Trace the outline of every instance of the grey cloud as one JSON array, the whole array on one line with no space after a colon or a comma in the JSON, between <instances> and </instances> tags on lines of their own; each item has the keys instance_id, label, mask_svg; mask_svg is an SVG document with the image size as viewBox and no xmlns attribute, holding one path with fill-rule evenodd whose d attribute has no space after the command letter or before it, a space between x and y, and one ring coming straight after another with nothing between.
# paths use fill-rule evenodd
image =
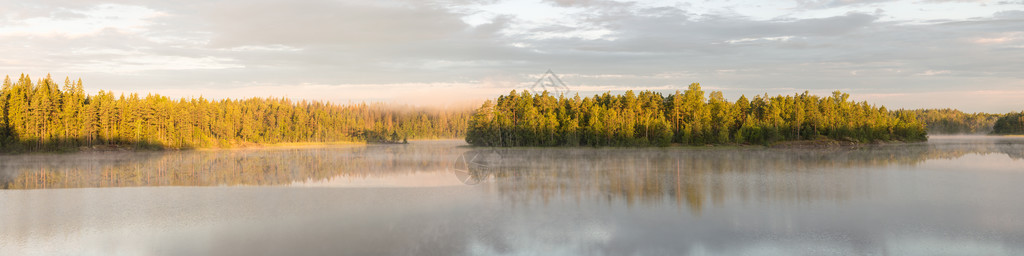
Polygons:
<instances>
[{"instance_id":1,"label":"grey cloud","mask_svg":"<svg viewBox=\"0 0 1024 256\"><path fill-rule=\"evenodd\" d=\"M70 70L67 64L88 65L121 57L126 54L189 57L213 56L245 67L215 71L176 71L176 73L193 73L193 77L186 78L205 82L186 82L179 86L203 86L214 81L254 81L289 84L312 83L389 83L476 80L480 74L494 73L496 64L520 62L521 51L502 43L496 36L513 20L503 16L496 17L491 23L470 27L459 20L459 15L434 6L414 3L396 2L387 7L376 3L349 3L306 1L301 3L285 2L251 2L243 6L233 2L204 3L158 9L169 14L155 18L144 34L126 34L113 31L69 40L65 38L31 38L33 47L47 50L35 52L49 52L41 66L62 67L57 69ZM232 50L241 46L268 46L281 45L294 47L294 51L256 50ZM198 41L191 43L163 42L154 41L152 36L184 41ZM455 70L430 69L438 64L460 66ZM489 63L478 67L464 66L474 63ZM9 72L27 72L12 66ZM165 72L154 72L146 73L161 77ZM22 59L39 59L25 55ZM93 5L82 5L83 10ZM7 44L19 44L17 40Z\"/></svg>"},{"instance_id":2,"label":"grey cloud","mask_svg":"<svg viewBox=\"0 0 1024 256\"><path fill-rule=\"evenodd\" d=\"M1010 10L1012 11L1003 11L997 12L992 16L997 19L1024 19L1024 11ZM1024 2L1020 3L1024 5Z\"/></svg>"},{"instance_id":3,"label":"grey cloud","mask_svg":"<svg viewBox=\"0 0 1024 256\"><path fill-rule=\"evenodd\" d=\"M860 5L894 1L892 0L795 0L798 5L802 8L817 9L831 8L854 5Z\"/></svg>"},{"instance_id":4,"label":"grey cloud","mask_svg":"<svg viewBox=\"0 0 1024 256\"><path fill-rule=\"evenodd\" d=\"M787 87L802 89L843 89L861 92L908 91L932 91L938 88L958 89L977 88L972 80L984 77L989 88L1014 88L1022 66L1014 61L1024 57L1021 48L981 45L974 41L979 38L996 37L1019 32L1022 20L1007 18L1007 12L988 19L930 24L904 24L893 22L879 22L875 15L858 13L819 19L756 21L734 16L697 16L672 8L638 10L639 15L595 15L592 19L615 31L616 40L558 39L532 43L543 49L564 49L550 54L557 57L536 59L552 66L572 67L585 73L618 73L651 75L666 72L681 72L693 74L688 82L678 79L580 79L575 82L587 84L628 85L644 86L670 84L684 85L690 82L703 82L712 86L743 87L746 92L755 92L770 88ZM729 44L728 40L751 39L743 44ZM929 74L942 74L934 79L928 78Z\"/></svg>"},{"instance_id":5,"label":"grey cloud","mask_svg":"<svg viewBox=\"0 0 1024 256\"><path fill-rule=\"evenodd\" d=\"M368 5L360 3L330 3L308 1L299 3L259 3L225 12L228 8L207 8L215 11L201 12L199 18L212 25L208 26L213 35L210 48L227 48L248 45L280 44L302 48L297 52L236 52L222 53L251 64L252 68L264 68L266 73L295 77L287 72L299 72L311 82L337 83L339 76L344 77L344 82L387 83L428 80L452 81L451 76L467 77L466 70L452 69L441 70L431 69L431 63L515 63L520 51L501 43L498 34L513 21L509 17L499 16L487 24L471 27L459 20L460 15L432 5L399 3L391 6ZM480 74L479 68L459 67L472 70L470 77ZM300 72L291 67L302 67Z\"/></svg>"},{"instance_id":6,"label":"grey cloud","mask_svg":"<svg viewBox=\"0 0 1024 256\"><path fill-rule=\"evenodd\" d=\"M568 6L585 5L590 4L590 3L599 1L601 0L550 0L548 1L561 6Z\"/></svg>"},{"instance_id":7,"label":"grey cloud","mask_svg":"<svg viewBox=\"0 0 1024 256\"><path fill-rule=\"evenodd\" d=\"M779 19L763 21L736 15L716 14L698 15L676 7L647 8L628 3L594 1L556 1L551 4L585 9L577 24L552 24L511 36L503 32L524 22L512 16L496 16L488 23L473 27L461 21L464 14L453 10L468 2L333 2L317 1L283 2L261 1L243 3L231 1L184 3L125 1L115 3L145 6L165 14L151 19L142 32L109 31L81 37L1 37L0 48L5 50L0 71L9 74L27 72L84 77L87 83L107 89L156 88L202 88L259 84L353 84L479 81L497 77L515 82L533 82L529 76L551 68L558 73L582 74L566 80L572 86L599 88L660 87L679 88L693 82L724 89L730 98L742 93L790 93L779 87L797 91L842 89L855 93L916 92L959 88L1020 89L1024 39L1020 36L1024 12L1009 10L996 13L991 17L949 22L904 23L878 20L879 14L853 13L815 19ZM98 71L82 73L73 68L104 62L129 61L138 56L161 56L171 58L207 58L232 67L223 69L150 70L126 74ZM15 15L48 17L72 10L86 10L101 1L43 1L32 4L12 3ZM573 33L582 27L606 29L612 33L603 39L589 40L573 37L537 38L532 34ZM629 74L619 78L600 74Z\"/></svg>"},{"instance_id":8,"label":"grey cloud","mask_svg":"<svg viewBox=\"0 0 1024 256\"><path fill-rule=\"evenodd\" d=\"M239 5L235 3L224 3L212 6L202 13L202 17L209 21L211 31L215 35L212 42L214 46L235 46L253 44L283 44L290 45L331 44L350 45L392 43L411 43L422 41L444 39L466 28L456 15L441 9L423 6L411 7L395 7L375 6L357 3L311 1L265 2L260 1Z\"/></svg>"},{"instance_id":9,"label":"grey cloud","mask_svg":"<svg viewBox=\"0 0 1024 256\"><path fill-rule=\"evenodd\" d=\"M607 8L628 8L636 5L634 2L622 2L611 0L545 0L557 6L570 7L605 8L605 11L608 11Z\"/></svg>"},{"instance_id":10,"label":"grey cloud","mask_svg":"<svg viewBox=\"0 0 1024 256\"><path fill-rule=\"evenodd\" d=\"M726 45L726 41L756 38L777 37L803 37L812 38L840 36L856 32L869 26L877 18L871 15L856 13L822 19L758 22L737 17L719 16L705 16L694 18L682 12L659 9L654 11L659 15L628 16L615 19L600 19L605 26L614 29L616 40L609 41L564 40L558 45L578 50L644 54L655 53L677 54L692 52L720 52L733 47ZM563 27L553 26L544 29L564 29ZM814 44L820 40L809 40L804 43ZM558 42L549 39L547 43Z\"/></svg>"}]
</instances>

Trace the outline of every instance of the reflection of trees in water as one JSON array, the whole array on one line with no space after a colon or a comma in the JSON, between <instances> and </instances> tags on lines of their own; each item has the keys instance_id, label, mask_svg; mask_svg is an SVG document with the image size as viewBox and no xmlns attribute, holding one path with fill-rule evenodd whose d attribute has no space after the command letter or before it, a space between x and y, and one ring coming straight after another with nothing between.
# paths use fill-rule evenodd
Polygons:
<instances>
[{"instance_id":1,"label":"reflection of trees in water","mask_svg":"<svg viewBox=\"0 0 1024 256\"><path fill-rule=\"evenodd\" d=\"M527 148L466 150L453 143L429 143L406 145L374 145L362 147L254 150L96 153L57 155L0 156L0 187L10 189L155 186L278 185L335 178L394 177L419 172L443 171L447 169L468 170L468 177L457 177L466 182L487 181L503 197L517 203L547 202L554 199L622 201L629 205L666 203L684 205L696 212L712 204L724 203L725 199L785 201L798 203L815 200L842 200L869 193L870 176L863 174L871 169L895 165L914 165L930 159L953 159L968 154L1005 154L1014 159L1024 159L1024 140L1008 141L993 140L984 142L958 141L875 146L866 148L821 150L743 148L735 149L629 148Z\"/></svg>"},{"instance_id":2,"label":"reflection of trees in water","mask_svg":"<svg viewBox=\"0 0 1024 256\"><path fill-rule=\"evenodd\" d=\"M470 165L470 173L478 180L491 180L501 195L516 203L547 202L554 198L573 198L577 200L624 200L629 206L637 203L656 204L671 202L687 206L697 213L709 203L722 204L726 197L778 201L844 200L859 194L869 194L870 177L862 173L871 169L895 165L915 165L930 159L953 159L969 154L1006 154L1018 160L1024 151L1024 144L1016 143L953 144L906 144L877 146L865 148L822 150L790 149L580 149L551 148L533 149L480 149L467 152L467 158L476 158L478 163Z\"/></svg>"},{"instance_id":3,"label":"reflection of trees in water","mask_svg":"<svg viewBox=\"0 0 1024 256\"><path fill-rule=\"evenodd\" d=\"M849 186L857 184L849 170L829 169L824 164L837 163L820 156L788 151L762 150L583 150L528 150L508 149L503 151L501 161L487 164L489 168L472 172L493 179L498 191L513 202L528 203L537 200L546 203L553 198L569 196L577 200L622 200L630 206L638 203L657 204L671 202L688 205L691 210L698 212L709 202L722 203L728 194L743 198L760 197L798 199L840 199L848 196Z\"/></svg>"},{"instance_id":4,"label":"reflection of trees in water","mask_svg":"<svg viewBox=\"0 0 1024 256\"><path fill-rule=\"evenodd\" d=\"M399 145L372 145L363 147L251 150L92 153L61 155L41 155L7 156L0 163L0 188L13 189L155 186L284 185L298 181L323 180L334 177L363 178L373 176L384 176L428 170L444 170L461 149L446 144L411 147Z\"/></svg>"},{"instance_id":5,"label":"reflection of trees in water","mask_svg":"<svg viewBox=\"0 0 1024 256\"><path fill-rule=\"evenodd\" d=\"M1015 144L1009 141L1001 141L996 143L996 146L999 152L1008 155L1012 159L1017 160L1024 159L1024 144Z\"/></svg>"}]
</instances>

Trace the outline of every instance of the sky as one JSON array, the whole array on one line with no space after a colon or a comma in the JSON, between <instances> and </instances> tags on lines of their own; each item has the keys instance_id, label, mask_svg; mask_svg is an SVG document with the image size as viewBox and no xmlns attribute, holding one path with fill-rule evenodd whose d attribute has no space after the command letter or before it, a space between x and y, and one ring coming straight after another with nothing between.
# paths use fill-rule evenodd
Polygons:
<instances>
[{"instance_id":1,"label":"sky","mask_svg":"<svg viewBox=\"0 0 1024 256\"><path fill-rule=\"evenodd\" d=\"M210 1L52 0L0 1L0 74L83 78L87 92L157 93L173 97L281 97L330 101L340 103L378 101L403 104L452 106L474 103L532 85L549 68L572 90L586 96L607 91L652 90L669 93L699 82L706 91L721 91L732 101L741 95L810 93L829 96L835 89L851 94L851 98L895 108L955 108L970 112L1004 112L1024 110L1024 0L986 1L919 0L915 1L865 0L725 1L502 0L390 1L311 1L220 0Z\"/></svg>"}]
</instances>

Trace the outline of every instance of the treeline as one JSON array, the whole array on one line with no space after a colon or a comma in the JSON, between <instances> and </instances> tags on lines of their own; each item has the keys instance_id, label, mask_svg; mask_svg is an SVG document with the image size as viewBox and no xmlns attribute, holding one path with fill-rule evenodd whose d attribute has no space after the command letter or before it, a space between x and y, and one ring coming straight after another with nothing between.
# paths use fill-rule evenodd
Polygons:
<instances>
[{"instance_id":1,"label":"treeline","mask_svg":"<svg viewBox=\"0 0 1024 256\"><path fill-rule=\"evenodd\" d=\"M994 127L993 134L1024 134L1024 111L1020 112L1011 112L1006 114L1002 116L995 122Z\"/></svg>"},{"instance_id":2,"label":"treeline","mask_svg":"<svg viewBox=\"0 0 1024 256\"><path fill-rule=\"evenodd\" d=\"M925 124L929 134L988 134L993 132L993 127L996 121L1001 115L997 114L981 113L965 113L959 110L946 108L948 109L919 109L914 111L919 121Z\"/></svg>"},{"instance_id":3,"label":"treeline","mask_svg":"<svg viewBox=\"0 0 1024 256\"><path fill-rule=\"evenodd\" d=\"M756 96L748 100L744 95L734 102L727 101L718 90L706 96L699 84L691 84L687 90L666 96L656 92L643 91L638 94L628 90L624 95L605 94L582 98L577 95L571 98L550 96L547 92L537 95L515 91L484 103L470 119L466 140L470 144L480 146L578 146L645 146L649 145L666 146L673 143L697 145L735 143L744 144L769 144L777 141L818 139L824 137L839 140L866 142L877 141L926 141L926 130L913 111L892 111L863 102L848 101L849 95L838 91L829 97L814 96L807 93L783 96Z\"/></svg>"},{"instance_id":4,"label":"treeline","mask_svg":"<svg viewBox=\"0 0 1024 256\"><path fill-rule=\"evenodd\" d=\"M430 110L405 106L391 106L382 103L342 105L316 101L293 101L282 98L259 98L211 100L203 98L174 99L158 95L120 94L102 91L93 96L84 94L81 78L74 82L66 78L62 87L48 76L35 82L24 73L15 82L6 77L0 90L0 151L23 151L50 150L100 145L164 148L195 148L228 147L250 144L308 142L331 142L350 141L395 142L409 138L462 138L471 110Z\"/></svg>"}]
</instances>

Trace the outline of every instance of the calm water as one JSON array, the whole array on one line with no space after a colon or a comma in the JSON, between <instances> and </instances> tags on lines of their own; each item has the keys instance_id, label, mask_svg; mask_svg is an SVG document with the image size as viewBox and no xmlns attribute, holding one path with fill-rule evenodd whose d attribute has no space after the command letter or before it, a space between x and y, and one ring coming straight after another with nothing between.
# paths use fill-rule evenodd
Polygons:
<instances>
[{"instance_id":1,"label":"calm water","mask_svg":"<svg viewBox=\"0 0 1024 256\"><path fill-rule=\"evenodd\" d=\"M382 145L290 149L52 154L0 156L0 255L511 255L1024 255L1024 138L986 137L933 137L928 143L878 146L853 149L667 148L482 149L466 147L459 141L414 142L409 145Z\"/></svg>"}]
</instances>

